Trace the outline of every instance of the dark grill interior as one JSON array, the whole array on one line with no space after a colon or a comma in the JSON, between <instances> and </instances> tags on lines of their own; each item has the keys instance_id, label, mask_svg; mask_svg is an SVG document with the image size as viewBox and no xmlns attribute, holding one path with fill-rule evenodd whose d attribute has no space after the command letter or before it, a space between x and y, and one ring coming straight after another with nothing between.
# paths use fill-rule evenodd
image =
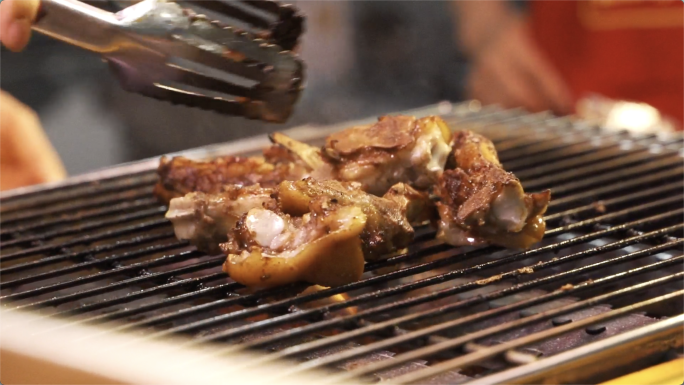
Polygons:
<instances>
[{"instance_id":1,"label":"dark grill interior","mask_svg":"<svg viewBox=\"0 0 684 385\"><path fill-rule=\"evenodd\" d=\"M254 293L231 281L220 269L224 256L206 256L174 238L170 224L163 218L165 210L151 195L156 176L153 170L4 198L1 203L0 269L2 305L98 323L117 330L130 330L145 335L186 334L201 342L232 343L270 352L270 357L302 361L300 368L330 367L344 369L337 378L393 379L397 383L459 383L487 376L682 314L683 232L682 136L661 137L606 131L570 119L491 109L476 111L463 110L444 117L454 128L476 130L493 139L505 168L519 176L528 192L551 187L553 199L546 217L548 230L543 243L526 252L503 250L497 247L453 248L434 240L434 231L427 227L417 229L417 238L407 254L367 264L363 280L340 288L301 293L308 285L301 284ZM619 374L621 369L606 364L606 376Z\"/></svg>"}]
</instances>

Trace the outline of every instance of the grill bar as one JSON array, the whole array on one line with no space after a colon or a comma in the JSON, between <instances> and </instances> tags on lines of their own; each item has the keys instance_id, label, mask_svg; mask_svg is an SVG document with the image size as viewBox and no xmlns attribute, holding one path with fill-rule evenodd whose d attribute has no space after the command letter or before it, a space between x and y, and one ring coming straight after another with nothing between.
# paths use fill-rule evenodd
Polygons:
<instances>
[{"instance_id":1,"label":"grill bar","mask_svg":"<svg viewBox=\"0 0 684 385\"><path fill-rule=\"evenodd\" d=\"M506 165L506 168L514 171L523 170L543 164L551 162L555 163L564 161L570 156L562 151L569 151L576 156L583 156L594 153L595 149L590 144L598 135L601 139L615 141L625 137L625 133L599 133L595 136L590 136L584 133L571 132L565 135L555 136L550 140L539 143L533 144L526 148L521 148L520 150L510 154L504 153L501 158L502 163ZM574 136L580 136L580 140L565 142L566 137ZM529 157L529 153L530 148L537 150L534 158Z\"/></svg>"},{"instance_id":2,"label":"grill bar","mask_svg":"<svg viewBox=\"0 0 684 385\"><path fill-rule=\"evenodd\" d=\"M137 277L113 283L95 289L85 290L59 297L16 307L22 309L35 309L50 306L54 306L76 300L104 293L148 281L153 281L168 278L175 275L183 274L204 269L221 265L224 260L215 258L204 262L172 270L156 273L146 273L144 270L150 267L162 265L172 261L180 261L198 257L200 254L194 251L190 251L170 256L164 257L148 262L130 265L117 269L84 277L83 280L98 280L103 278L103 276L120 274L124 271L131 272L136 272L141 275ZM56 284L52 289L61 289L61 284ZM24 293L16 293L14 297L25 295ZM43 287L35 290L46 290ZM112 304L117 301L111 300Z\"/></svg>"},{"instance_id":3,"label":"grill bar","mask_svg":"<svg viewBox=\"0 0 684 385\"><path fill-rule=\"evenodd\" d=\"M101 322L114 320L128 317L142 313L171 306L180 303L192 300L209 295L216 294L228 293L244 287L242 285L232 282L206 288L200 288L199 290L164 299L158 302L143 305L133 308L126 309L89 318L83 320L86 322ZM283 288L279 288L279 290L273 290L266 293L261 293L264 297L282 292ZM121 328L115 329L120 330Z\"/></svg>"},{"instance_id":4,"label":"grill bar","mask_svg":"<svg viewBox=\"0 0 684 385\"><path fill-rule=\"evenodd\" d=\"M554 148L558 150L558 142L562 142L565 139L577 137L581 138L585 137L582 133L570 131L571 132L561 133L551 136L549 132L541 132L537 130L524 129L522 125L523 132L512 138L506 138L497 144L497 149L501 147L501 161L505 162L519 157L521 153L526 154L534 153L535 154L544 153ZM530 139L539 137L542 136L545 140L537 143L531 142ZM599 135L609 138L617 135L612 133L599 133ZM483 132L484 131L496 126L496 125L482 127ZM545 123L541 120L538 124L541 126Z\"/></svg>"},{"instance_id":5,"label":"grill bar","mask_svg":"<svg viewBox=\"0 0 684 385\"><path fill-rule=\"evenodd\" d=\"M594 151L583 143L580 145L574 144L571 146L577 146L578 150L574 152L572 158L567 159L567 154L557 152L557 149L542 159L542 166L536 158L527 158L512 160L507 164L507 168L515 172L518 177L525 179L549 173L566 170L570 167L582 166L590 163L606 161L614 157L624 154L632 154L647 151L646 144L654 138L648 137L635 139L634 142L639 144L635 148L628 151L620 150L619 135L612 143ZM523 170L518 173L517 170Z\"/></svg>"},{"instance_id":6,"label":"grill bar","mask_svg":"<svg viewBox=\"0 0 684 385\"><path fill-rule=\"evenodd\" d=\"M264 297L261 295L255 295L252 297L246 296L243 298L234 298L216 301L212 303L201 305L195 308L191 308L179 313L173 313L156 317L142 322L141 324L132 324L131 326L151 325L156 323L165 322L199 312L236 303L242 303L256 300ZM659 205L677 202L677 197L653 202L630 209L620 211L602 216L589 221L580 222L572 225L557 229L549 230L548 234L552 234L590 225L605 220L618 217L625 214L631 213L639 209L643 210L652 208ZM369 268L380 268L388 265L384 263L376 266L370 265ZM308 301L319 299L326 295L310 297ZM390 259L388 262L396 263L399 261ZM286 308L297 303L288 303ZM490 251L495 250L495 248L484 249ZM326 294L331 295L336 293L323 292ZM438 246L445 248L442 244ZM433 265L431 268L438 267ZM282 312L282 310L276 312Z\"/></svg>"},{"instance_id":7,"label":"grill bar","mask_svg":"<svg viewBox=\"0 0 684 385\"><path fill-rule=\"evenodd\" d=\"M148 230L163 226L169 228L169 223L166 219L162 218L134 225L113 230L109 230L92 235L88 235L72 239L58 244L50 245L45 245L27 249L0 256L0 262L8 261L26 257L37 254L51 251L60 250L73 245L93 243L97 241L114 238L114 237L126 235L140 231Z\"/></svg>"},{"instance_id":8,"label":"grill bar","mask_svg":"<svg viewBox=\"0 0 684 385\"><path fill-rule=\"evenodd\" d=\"M597 164L591 164L584 167L575 168L565 172L556 173L548 176L539 178L528 184L529 188L538 190L538 186L548 186L552 185L556 182L570 180L578 176L588 175L616 169L631 166L636 163L643 162L648 160L653 161L669 157L675 159L677 158L671 154L663 154L660 156L653 156L649 154L638 153L631 156L627 156L602 162Z\"/></svg>"},{"instance_id":9,"label":"grill bar","mask_svg":"<svg viewBox=\"0 0 684 385\"><path fill-rule=\"evenodd\" d=\"M17 211L39 207L47 206L62 202L68 202L73 200L105 193L111 193L120 192L134 188L149 186L149 184L156 182L156 175L151 171L145 171L140 175L130 174L117 177L107 180L102 180L97 184L101 185L94 194L91 183L86 182L76 185L58 188L60 190L47 194L40 192L7 198L3 198L3 206L0 210L0 213L5 214ZM25 199L36 195L40 196L21 203L11 203L20 199ZM84 187L86 191L81 191Z\"/></svg>"},{"instance_id":10,"label":"grill bar","mask_svg":"<svg viewBox=\"0 0 684 385\"><path fill-rule=\"evenodd\" d=\"M511 287L459 302L436 309L396 318L386 322L378 323L343 334L334 336L307 344L303 344L281 351L276 355L284 357L303 354L335 344L346 342L364 335L381 332L385 329L409 322L416 322L429 318L477 304L486 302L546 284L554 283L617 263L645 257L684 244L680 239L658 246L601 262L534 280L518 284ZM387 304L384 309L376 308L362 311L356 314L335 320L325 321L288 331L280 335L270 336L252 343L246 346L256 348L265 347L289 338L327 328L338 326L333 322L346 322L350 323L377 313L398 308L390 308L398 303ZM474 281L419 297L415 297L400 304L402 308L407 307L426 300L434 300L468 291L483 286L479 283ZM681 262L684 257L679 257L653 264L649 267L640 268L623 274L605 278L586 285L586 289L627 277L644 273L659 268L672 265L677 261ZM401 343L452 328L446 323L429 330L425 329L415 333L401 336ZM534 266L534 271L540 271L567 262L573 258L543 262ZM530 302L539 303L558 297L567 296L567 293L557 293L531 299ZM381 346L378 350L396 345L400 342L391 339L378 342L376 346ZM517 277L520 273L517 269L501 274L500 280ZM363 350L370 354L371 345L367 345ZM339 354L328 359L338 362ZM528 307L533 305L523 304L519 306ZM504 307L497 310L503 311Z\"/></svg>"},{"instance_id":11,"label":"grill bar","mask_svg":"<svg viewBox=\"0 0 684 385\"><path fill-rule=\"evenodd\" d=\"M73 253L61 254L46 258L34 261L7 267L0 269L0 277L4 275L18 272L51 264L63 262L69 260L75 260L86 257L123 248L137 246L147 243L161 240L168 239L174 236L173 231L163 232L163 233L140 236L127 240L96 247L83 251ZM38 276L26 276L16 280L17 284L32 282L40 279L32 278ZM47 278L52 277L49 272L45 272L43 278ZM3 282L0 287L8 287L10 282Z\"/></svg>"},{"instance_id":12,"label":"grill bar","mask_svg":"<svg viewBox=\"0 0 684 385\"><path fill-rule=\"evenodd\" d=\"M105 266L118 267L118 262L151 254L179 248L185 246L185 242L176 242L156 245L130 252L85 262L62 268L5 282L2 285L3 288L14 287L29 283L64 275L76 271L98 266ZM5 297L0 297L0 299L25 298L53 290L55 288L44 287L28 292L23 292ZM89 282L88 277L82 277L77 280L71 281L61 282L59 287L60 289L70 287ZM93 275L90 281L108 276L104 271ZM116 273L112 270L109 274Z\"/></svg>"},{"instance_id":13,"label":"grill bar","mask_svg":"<svg viewBox=\"0 0 684 385\"><path fill-rule=\"evenodd\" d=\"M562 206L568 203L597 196L601 196L603 194L627 189L648 184L648 183L680 177L684 172L684 168L679 167L674 169L657 173L623 182L586 191L569 196L553 200L549 203L549 209L555 208L557 206Z\"/></svg>"},{"instance_id":14,"label":"grill bar","mask_svg":"<svg viewBox=\"0 0 684 385\"><path fill-rule=\"evenodd\" d=\"M466 356L438 364L422 371L397 378L394 382L398 384L410 384L437 374L476 363L496 355L540 341L555 337L567 332L610 320L631 313L637 312L659 302L667 301L684 295L684 289L678 291L640 302L599 315L576 321L572 323L537 333L472 353ZM553 316L567 312L576 308L585 307L601 303L617 296L630 294L645 287L652 282L648 282L570 305L564 307L555 312L545 312L519 322L549 319L549 313ZM486 331L491 335L499 332L499 328L491 328L465 336L421 349L409 354L419 354L423 357L448 349L453 349L464 343L475 340L484 336ZM679 273L667 278L678 279L684 277L684 273ZM660 284L664 283L665 279L651 281Z\"/></svg>"},{"instance_id":15,"label":"grill bar","mask_svg":"<svg viewBox=\"0 0 684 385\"><path fill-rule=\"evenodd\" d=\"M527 191L551 188L553 196L546 219L549 228L541 245L524 253L490 246L475 248L453 248L434 239L434 230L419 227L408 253L367 264L362 281L304 295L305 283L256 292L247 291L218 270L225 256L207 256L176 240L168 222L161 217L165 209L151 195L156 161L149 161L105 173L102 178L84 177L57 188L29 190L30 194L4 194L1 204L0 258L1 302L25 310L50 309L47 313L81 322L107 324L108 330L127 331L138 328L153 337L182 333L195 336L189 345L211 342L240 343L220 349L225 353L242 349L277 350L246 365L290 358L311 360L291 368L293 372L330 365L354 370L330 379L353 379L371 374L383 379L415 370L398 381L437 381L432 376L443 373L441 382L462 381L472 374L453 371L481 361L490 373L524 362L503 348L519 349L544 335L527 326L523 338L488 347L476 343L499 343L490 336L512 330L581 308L584 314L600 314L599 322L635 313L633 293L655 303L668 302L661 310L682 312L670 304L673 290L681 290L684 234L682 136L633 135L625 131L608 131L569 119L542 114L528 115L520 110L484 109L480 111L460 107L444 119L455 128L479 131L494 141L504 167L520 177ZM533 306L548 310L523 319L514 319L511 312L525 310ZM468 330L482 328L481 322L498 325L453 339L447 336L464 327ZM230 154L228 147L196 152L200 156ZM630 317L635 326L662 315ZM615 310L594 305L602 301L619 307ZM423 359L436 356L429 365ZM562 290L546 291L565 284Z\"/></svg>"},{"instance_id":16,"label":"grill bar","mask_svg":"<svg viewBox=\"0 0 684 385\"><path fill-rule=\"evenodd\" d=\"M111 226L112 222L117 223L124 223L141 219L157 216L166 212L166 207L155 207L150 209L138 211L106 220L96 221L58 230L48 232L38 235L29 236L0 243L0 248L18 245L36 241L41 241L66 235L70 235Z\"/></svg>"},{"instance_id":17,"label":"grill bar","mask_svg":"<svg viewBox=\"0 0 684 385\"><path fill-rule=\"evenodd\" d=\"M425 358L445 350L459 348L463 350L467 344L483 337L488 337L533 324L540 321L549 319L581 309L586 308L612 300L650 288L672 282L684 276L681 272L675 275L632 286L622 290L613 292L594 298L554 309L518 320L479 331L460 337L397 356L392 360L375 363L349 372L331 376L330 381L342 381L353 378L357 378L380 372L416 360L416 357ZM296 370L303 370L333 363L338 360L324 359L308 362L300 365ZM464 324L476 321L477 316L464 317ZM509 312L522 308L516 304L507 307ZM425 376L421 379L427 378L437 374L425 372ZM397 337L396 339L404 339L408 340L412 338ZM410 383L417 380L405 380ZM528 344L521 344L516 347L524 346ZM486 313L493 313L496 311L489 311ZM406 337L412 337L412 333ZM603 317L602 321L607 320Z\"/></svg>"},{"instance_id":18,"label":"grill bar","mask_svg":"<svg viewBox=\"0 0 684 385\"><path fill-rule=\"evenodd\" d=\"M98 210L94 210L85 214L81 214L64 216L54 219L36 222L31 225L12 227L0 229L0 236L5 235L9 235L15 233L20 233L41 228L59 225L64 225L86 219L96 218L100 216L103 216L129 210L136 210L154 206L158 206L157 200L153 198L146 198L131 202L127 202Z\"/></svg>"},{"instance_id":19,"label":"grill bar","mask_svg":"<svg viewBox=\"0 0 684 385\"><path fill-rule=\"evenodd\" d=\"M649 162L639 166L619 170L612 173L588 178L583 178L579 181L575 181L558 186L554 186L553 191L555 195L561 195L571 191L576 191L583 188L615 180L619 180L634 175L639 175L647 172L658 171L663 168L672 166L681 165L681 158L673 154L665 159L658 161ZM573 178L578 178L592 174L591 168L585 168L583 173L573 173ZM524 187L532 189L537 189L541 186L549 186L544 183L529 183Z\"/></svg>"},{"instance_id":20,"label":"grill bar","mask_svg":"<svg viewBox=\"0 0 684 385\"><path fill-rule=\"evenodd\" d=\"M613 205L615 205L641 199L668 192L672 192L681 190L683 186L682 182L674 182L661 186L652 188L600 202L607 210ZM545 221L553 221L563 217L564 216L575 215L590 211L596 211L596 204L592 203L569 210L546 216Z\"/></svg>"},{"instance_id":21,"label":"grill bar","mask_svg":"<svg viewBox=\"0 0 684 385\"><path fill-rule=\"evenodd\" d=\"M256 322L244 327L239 327L204 338L205 341L238 337L247 333L257 331L295 321L322 317L326 313L399 294L446 281L451 278L476 274L482 270L533 257L547 251L552 251L595 239L636 227L642 224L664 218L675 217L684 213L683 209L672 212L628 223L605 230L599 231L555 244L516 254L468 268L454 271L432 278L396 286L364 295L339 303L286 315L264 321ZM159 333L164 335L189 331L231 321L240 320L260 314L270 312L277 313L277 309L287 309L291 306L308 300L319 299L322 292L328 296L420 273L453 264L467 259L475 254L480 255L482 250L478 250L472 253L449 253L448 257L432 262L421 264L332 289L328 289L319 293L294 298L277 302L254 309L246 309L223 315L214 317L169 329Z\"/></svg>"},{"instance_id":22,"label":"grill bar","mask_svg":"<svg viewBox=\"0 0 684 385\"><path fill-rule=\"evenodd\" d=\"M69 282L66 282L22 293L18 293L1 298L4 299L10 299L25 298L60 288L69 287L100 279L108 276L121 273L124 271L129 271L133 268L124 268L110 271L106 273L98 273ZM593 220L593 223L610 218L614 218L633 211L638 208L645 209L651 208L657 205L671 203L676 201L676 197L654 202L634 208L620 211L602 216ZM123 257L87 262L83 264L65 268L54 272L48 273L47 277L53 276L63 273L76 270L82 267L89 267L93 265L109 263L114 260L119 260L133 256L124 254ZM23 281L15 282L9 281L2 286L15 286ZM30 277L31 281L46 278L46 276L38 276ZM579 222L570 226L585 226L586 223ZM168 318L159 318L154 321L168 321ZM182 244L177 243L170 247L180 247ZM149 251L160 251L160 249L153 248ZM553 234L555 230L549 230L549 234ZM567 227L563 230L571 229L573 227ZM227 303L219 303L223 306ZM248 299L241 299L242 302ZM201 309L206 310L206 307Z\"/></svg>"},{"instance_id":23,"label":"grill bar","mask_svg":"<svg viewBox=\"0 0 684 385\"><path fill-rule=\"evenodd\" d=\"M621 151L618 143L613 146L593 152L590 152L584 155L578 156L559 162L554 162L541 166L526 167L521 172L516 172L516 176L524 180L534 177L537 177L567 170L572 170L572 167L580 167L595 163L608 164L617 160L619 155L627 155L632 156L636 155L644 156L648 156L646 147L638 147L632 150L626 151Z\"/></svg>"},{"instance_id":24,"label":"grill bar","mask_svg":"<svg viewBox=\"0 0 684 385\"><path fill-rule=\"evenodd\" d=\"M58 313L59 316L72 316L83 313L104 308L114 304L118 304L150 296L173 289L178 289L186 287L201 287L204 283L219 279L225 278L224 272L218 272L195 278L189 278L159 285L153 288L130 293L124 297L120 297L110 301L105 305L97 303L82 306L76 309ZM176 269L172 272L158 273L154 278L159 280L163 280L173 276L192 272L202 270L213 267L221 266L216 264L216 260L206 262L188 266L181 269ZM223 262L223 259L218 262Z\"/></svg>"},{"instance_id":25,"label":"grill bar","mask_svg":"<svg viewBox=\"0 0 684 385\"><path fill-rule=\"evenodd\" d=\"M612 283L683 262L684 257L680 256L624 272L575 285L569 289L556 291L540 296L451 321L393 337L338 354L302 364L303 369L335 364L385 349L418 340L465 325L483 321L510 312L520 310ZM305 354L371 334L381 333L386 330L410 322L416 322L507 296L549 283L557 282L595 270L602 268L607 265L650 256L660 251L669 249L683 242L678 241L650 249L632 253L603 262L593 264L533 281L526 282L482 296L476 296L436 309L411 314L388 321L377 323L342 334L285 349L272 355L281 358ZM274 337L255 342L253 347L262 347L278 342ZM384 368L369 368L362 373L356 372L356 374L369 374L373 371L388 369Z\"/></svg>"},{"instance_id":26,"label":"grill bar","mask_svg":"<svg viewBox=\"0 0 684 385\"><path fill-rule=\"evenodd\" d=\"M39 219L46 216L68 213L78 210L90 209L133 200L151 197L152 191L148 186L140 190L127 190L120 194L112 196L100 196L85 202L79 201L45 209L33 210L27 212L23 211L17 215L7 214L3 214L3 223L11 223L25 221L32 219Z\"/></svg>"}]
</instances>

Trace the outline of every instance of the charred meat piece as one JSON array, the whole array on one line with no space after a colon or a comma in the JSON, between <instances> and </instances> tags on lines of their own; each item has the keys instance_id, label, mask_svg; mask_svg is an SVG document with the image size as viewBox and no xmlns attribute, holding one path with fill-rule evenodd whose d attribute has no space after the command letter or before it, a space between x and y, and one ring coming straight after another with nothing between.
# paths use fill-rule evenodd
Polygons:
<instances>
[{"instance_id":1,"label":"charred meat piece","mask_svg":"<svg viewBox=\"0 0 684 385\"><path fill-rule=\"evenodd\" d=\"M275 208L275 199L272 197L276 190L272 188L262 188L259 184L242 188L236 185L223 186L224 191L220 193L210 194L199 192L190 193L182 197L171 199L166 216L173 224L176 237L181 240L188 240L200 250L212 254L221 254L219 244L228 240L228 232L234 228L239 220L252 209L266 207Z\"/></svg>"},{"instance_id":2,"label":"charred meat piece","mask_svg":"<svg viewBox=\"0 0 684 385\"><path fill-rule=\"evenodd\" d=\"M422 221L426 216L422 208L428 198L426 193L419 192L406 185L400 184L392 187L385 197L377 197L362 191L358 183L333 181L317 181L311 178L296 181L283 181L275 189L254 185L245 187L234 185L223 186L224 191L214 194L196 192L172 199L166 217L172 222L177 238L189 240L199 249L209 253L224 252L229 255L223 269L235 280L253 288L269 287L300 281L327 286L336 286L357 280L363 272L365 260L374 260L404 250L413 239L414 233L407 213Z\"/></svg>"},{"instance_id":3,"label":"charred meat piece","mask_svg":"<svg viewBox=\"0 0 684 385\"><path fill-rule=\"evenodd\" d=\"M358 280L363 271L364 262L404 250L413 239L414 231L405 215L411 201L400 194L404 191L415 192L408 187L397 186L396 191L388 198L377 197L361 191L356 183L332 181L319 181L310 178L296 182L286 181L279 185L275 194L276 208L264 207L251 209L228 235L228 241L220 245L228 256L223 269L236 281L254 288L270 287L300 281L326 286L337 286Z\"/></svg>"},{"instance_id":4,"label":"charred meat piece","mask_svg":"<svg viewBox=\"0 0 684 385\"><path fill-rule=\"evenodd\" d=\"M455 133L452 152L447 169L439 179L434 192L441 200L437 205L440 217L438 238L456 246L490 243L506 247L526 249L541 240L545 231L545 224L543 217L550 199L550 191L533 194L526 194L517 178L502 168L492 141L469 131Z\"/></svg>"},{"instance_id":5,"label":"charred meat piece","mask_svg":"<svg viewBox=\"0 0 684 385\"><path fill-rule=\"evenodd\" d=\"M220 245L228 257L222 268L235 281L256 289L273 287L301 281L332 287L341 285L358 280L363 273L364 261L360 235L366 224L367 218L361 209L353 206L347 207L336 205L326 208L330 201L326 196L311 200L311 212L299 217L287 215L277 210L258 208L250 210L231 233L229 241Z\"/></svg>"},{"instance_id":6,"label":"charred meat piece","mask_svg":"<svg viewBox=\"0 0 684 385\"><path fill-rule=\"evenodd\" d=\"M302 161L308 165L314 178L323 180L328 179L361 183L364 191L380 196L396 183L406 183L415 188L423 190L429 189L437 180L442 172L451 149L449 145L451 132L446 124L441 118L432 116L420 119L408 116L386 116L379 118L375 124L352 127L330 135L322 149L315 148L278 133L272 135L271 139L296 154Z\"/></svg>"},{"instance_id":7,"label":"charred meat piece","mask_svg":"<svg viewBox=\"0 0 684 385\"><path fill-rule=\"evenodd\" d=\"M163 203L168 204L172 198L181 197L191 192L218 193L222 191L225 185L234 185L245 186L260 184L265 187L273 187L284 180L295 180L304 177L307 172L306 166L295 161L289 152L276 146L264 150L264 157L243 157L231 156L221 157L208 161L196 161L181 157L168 158L162 157L158 171L159 181L155 187L154 193Z\"/></svg>"},{"instance_id":8,"label":"charred meat piece","mask_svg":"<svg viewBox=\"0 0 684 385\"><path fill-rule=\"evenodd\" d=\"M415 189L404 183L398 183L390 188L382 197L399 204L405 211L405 216L413 226L436 221L439 217L438 213L436 209L435 203L427 191L420 191Z\"/></svg>"},{"instance_id":9,"label":"charred meat piece","mask_svg":"<svg viewBox=\"0 0 684 385\"><path fill-rule=\"evenodd\" d=\"M278 188L278 204L283 212L293 215L303 215L311 210L310 201L319 197L327 197L330 205L353 206L360 208L367 218L361 237L363 244L364 255L366 260L375 260L387 255L406 248L413 239L414 230L410 223L412 218L407 218L408 211L416 201L420 202L426 199L423 195L403 184L396 185L394 192L388 192L385 197L379 197L363 192L358 183L342 182L333 180L323 181L317 181L311 178L293 182L287 181L280 184Z\"/></svg>"},{"instance_id":10,"label":"charred meat piece","mask_svg":"<svg viewBox=\"0 0 684 385\"><path fill-rule=\"evenodd\" d=\"M333 181L318 182L310 178L294 182L285 181L275 188L265 188L258 185L243 187L235 185L223 186L224 191L216 194L209 194L198 192L190 193L183 197L172 199L166 217L172 222L177 239L188 240L200 250L210 253L219 251L218 244L228 239L228 233L232 231L240 218L256 207L274 211L276 208L286 214L300 217L310 212L310 200L325 196L334 205L359 207L368 218L362 235L364 254L369 261L407 247L413 237L414 231L410 224L412 219L416 221L424 221L429 210L423 208L430 202L427 195L402 184L395 185L383 198L370 195L360 190L358 184Z\"/></svg>"}]
</instances>

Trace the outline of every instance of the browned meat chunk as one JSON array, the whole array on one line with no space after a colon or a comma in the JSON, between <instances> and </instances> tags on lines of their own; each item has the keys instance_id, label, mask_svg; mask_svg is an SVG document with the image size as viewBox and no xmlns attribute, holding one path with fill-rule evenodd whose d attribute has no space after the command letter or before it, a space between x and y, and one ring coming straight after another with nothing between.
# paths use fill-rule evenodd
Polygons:
<instances>
[{"instance_id":1,"label":"browned meat chunk","mask_svg":"<svg viewBox=\"0 0 684 385\"><path fill-rule=\"evenodd\" d=\"M306 167L292 160L288 152L275 146L264 151L264 157L246 157L226 156L207 161L196 161L181 157L170 159L163 157L158 168L159 181L155 187L155 195L167 205L172 198L181 197L191 192L220 193L225 185L231 185L246 186L258 183L265 187L273 187L284 180L295 180L304 177L307 172Z\"/></svg>"},{"instance_id":2,"label":"browned meat chunk","mask_svg":"<svg viewBox=\"0 0 684 385\"><path fill-rule=\"evenodd\" d=\"M452 147L451 169L444 171L436 187L436 193L442 200L437 204L440 218L438 237L451 245L473 245L488 242L506 247L526 249L542 239L545 229L543 217L550 199L550 191L533 194L526 194L517 178L502 168L493 144L488 139L469 131L456 133Z\"/></svg>"},{"instance_id":3,"label":"browned meat chunk","mask_svg":"<svg viewBox=\"0 0 684 385\"><path fill-rule=\"evenodd\" d=\"M450 151L449 141L451 137L451 133L443 119L433 116L420 119L407 116L387 116L381 118L374 124L354 127L332 134L327 138L325 146L321 149L296 141L281 134L272 134L272 140L290 150L310 167L312 176L317 179L332 179L361 183L363 190L375 195L382 196L392 186L398 183L406 183L415 188L425 190L430 188L441 174Z\"/></svg>"}]
</instances>

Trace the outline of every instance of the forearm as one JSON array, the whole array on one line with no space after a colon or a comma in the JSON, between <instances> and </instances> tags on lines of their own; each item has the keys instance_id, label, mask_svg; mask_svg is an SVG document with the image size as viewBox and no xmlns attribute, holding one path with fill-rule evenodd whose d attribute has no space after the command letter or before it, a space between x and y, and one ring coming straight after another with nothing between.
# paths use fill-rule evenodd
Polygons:
<instances>
[{"instance_id":1,"label":"forearm","mask_svg":"<svg viewBox=\"0 0 684 385\"><path fill-rule=\"evenodd\" d=\"M493 39L506 25L519 19L521 17L508 0L476 0L472 1L462 0L456 0L451 2L451 9L457 21L456 37L465 53L470 56L473 56Z\"/></svg>"}]
</instances>

